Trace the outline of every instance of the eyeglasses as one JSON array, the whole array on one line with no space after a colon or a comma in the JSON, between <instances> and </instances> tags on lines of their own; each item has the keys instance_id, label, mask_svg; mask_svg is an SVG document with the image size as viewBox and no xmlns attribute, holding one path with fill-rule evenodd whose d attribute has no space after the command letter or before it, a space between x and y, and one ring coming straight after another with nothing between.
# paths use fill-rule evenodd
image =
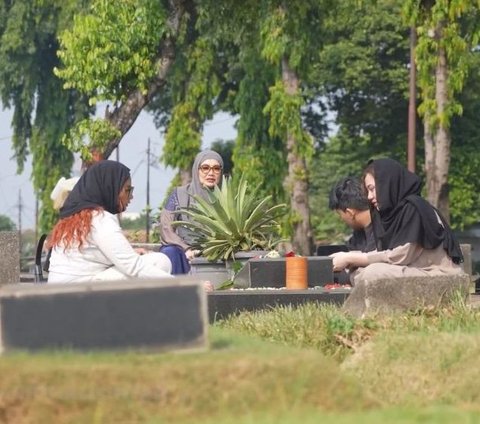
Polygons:
<instances>
[{"instance_id":1,"label":"eyeglasses","mask_svg":"<svg viewBox=\"0 0 480 424\"><path fill-rule=\"evenodd\" d=\"M199 169L203 174L207 175L210 171L213 171L214 174L220 174L222 167L219 165L210 166L206 164L204 164L200 166L199 165Z\"/></svg>"}]
</instances>

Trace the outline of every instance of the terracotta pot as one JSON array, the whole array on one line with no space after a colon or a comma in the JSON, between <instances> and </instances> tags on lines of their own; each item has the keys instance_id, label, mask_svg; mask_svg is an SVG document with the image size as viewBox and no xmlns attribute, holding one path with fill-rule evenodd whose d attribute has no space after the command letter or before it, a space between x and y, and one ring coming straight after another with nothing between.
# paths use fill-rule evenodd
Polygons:
<instances>
[{"instance_id":1,"label":"terracotta pot","mask_svg":"<svg viewBox=\"0 0 480 424\"><path fill-rule=\"evenodd\" d=\"M286 289L298 290L307 289L308 285L308 263L306 257L295 256L297 257L286 257Z\"/></svg>"}]
</instances>

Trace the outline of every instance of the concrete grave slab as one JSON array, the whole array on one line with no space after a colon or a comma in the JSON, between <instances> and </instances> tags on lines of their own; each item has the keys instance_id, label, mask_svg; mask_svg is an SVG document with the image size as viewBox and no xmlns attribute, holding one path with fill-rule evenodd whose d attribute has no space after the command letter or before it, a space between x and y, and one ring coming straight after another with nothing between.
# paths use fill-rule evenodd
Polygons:
<instances>
[{"instance_id":1,"label":"concrete grave slab","mask_svg":"<svg viewBox=\"0 0 480 424\"><path fill-rule=\"evenodd\" d=\"M249 260L234 278L234 287L239 288L245 288L272 287L281 288L286 286L286 261L284 257L282 258L262 258ZM308 287L322 286L334 282L333 274L332 259L328 257L315 256L307 257L308 267Z\"/></svg>"},{"instance_id":2,"label":"concrete grave slab","mask_svg":"<svg viewBox=\"0 0 480 424\"><path fill-rule=\"evenodd\" d=\"M472 246L469 244L460 244L460 246L464 259L464 261L461 265L464 272L470 275L472 275L473 271L472 256Z\"/></svg>"},{"instance_id":3,"label":"concrete grave slab","mask_svg":"<svg viewBox=\"0 0 480 424\"><path fill-rule=\"evenodd\" d=\"M471 281L470 275L465 274L452 275L417 277L405 277L392 279L364 280L359 281L353 288L350 295L344 305L344 311L355 317L363 317L378 314L387 314L412 310L421 307L437 306L448 303L452 298L455 292L459 291L467 297Z\"/></svg>"},{"instance_id":4,"label":"concrete grave slab","mask_svg":"<svg viewBox=\"0 0 480 424\"><path fill-rule=\"evenodd\" d=\"M231 272L227 268L225 262L221 261L208 261L206 258L200 257L191 260L191 275L197 278L202 280L209 281L217 288L223 283L230 278Z\"/></svg>"},{"instance_id":5,"label":"concrete grave slab","mask_svg":"<svg viewBox=\"0 0 480 424\"><path fill-rule=\"evenodd\" d=\"M0 231L0 285L15 284L20 282L20 263L19 240L18 232L14 231Z\"/></svg>"},{"instance_id":6,"label":"concrete grave slab","mask_svg":"<svg viewBox=\"0 0 480 424\"><path fill-rule=\"evenodd\" d=\"M159 350L173 350L206 348L207 344L207 310L206 295L202 285L196 282L190 277L172 279L140 280L121 282L75 284L25 284L13 286L6 286L0 289L0 347L2 352L17 349L35 351L43 349L55 349L62 348L84 350L152 349Z\"/></svg>"},{"instance_id":7,"label":"concrete grave slab","mask_svg":"<svg viewBox=\"0 0 480 424\"><path fill-rule=\"evenodd\" d=\"M253 311L269 309L279 306L285 306L289 305L296 306L309 302L324 303L328 303L342 305L349 294L350 290L339 289L330 291L326 291L322 289L298 290L278 290L258 289L256 290L231 290L211 292L208 293L208 311L210 323L244 311Z\"/></svg>"}]
</instances>

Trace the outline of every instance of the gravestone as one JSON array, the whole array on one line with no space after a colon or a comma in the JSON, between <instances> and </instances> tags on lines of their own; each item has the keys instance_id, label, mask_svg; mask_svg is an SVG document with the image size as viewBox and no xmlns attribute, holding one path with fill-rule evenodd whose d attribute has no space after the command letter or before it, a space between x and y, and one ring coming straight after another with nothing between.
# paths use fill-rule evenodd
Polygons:
<instances>
[{"instance_id":1,"label":"gravestone","mask_svg":"<svg viewBox=\"0 0 480 424\"><path fill-rule=\"evenodd\" d=\"M20 263L19 240L18 232L14 231L0 231L0 286L11 284L15 284L20 282Z\"/></svg>"},{"instance_id":2,"label":"gravestone","mask_svg":"<svg viewBox=\"0 0 480 424\"><path fill-rule=\"evenodd\" d=\"M286 258L262 258L249 260L234 278L234 286L237 288L245 288L270 287L281 288L286 286ZM308 287L323 286L334 282L333 273L332 259L328 257L315 256L307 257L308 271Z\"/></svg>"},{"instance_id":3,"label":"gravestone","mask_svg":"<svg viewBox=\"0 0 480 424\"><path fill-rule=\"evenodd\" d=\"M358 318L379 314L388 314L413 310L420 307L436 307L452 300L455 292L459 292L467 298L472 278L466 274L450 275L394 278L373 280L361 280L356 283L344 305L344 310L351 315Z\"/></svg>"},{"instance_id":4,"label":"gravestone","mask_svg":"<svg viewBox=\"0 0 480 424\"><path fill-rule=\"evenodd\" d=\"M43 349L54 349L63 348L83 350L153 349L158 350L175 350L197 348L205 348L207 344L207 309L206 296L203 286L188 277L171 279L147 280L136 280L120 282L71 284L37 284L11 285L0 288L0 347L2 352L16 349L36 351Z\"/></svg>"},{"instance_id":5,"label":"gravestone","mask_svg":"<svg viewBox=\"0 0 480 424\"><path fill-rule=\"evenodd\" d=\"M208 293L208 311L210 323L235 315L243 311L249 311L268 310L280 306L297 306L309 302L334 304L341 305L349 295L350 290L341 289L328 291L321 289L295 290L266 289L249 289L245 290L236 290L216 291Z\"/></svg>"}]
</instances>

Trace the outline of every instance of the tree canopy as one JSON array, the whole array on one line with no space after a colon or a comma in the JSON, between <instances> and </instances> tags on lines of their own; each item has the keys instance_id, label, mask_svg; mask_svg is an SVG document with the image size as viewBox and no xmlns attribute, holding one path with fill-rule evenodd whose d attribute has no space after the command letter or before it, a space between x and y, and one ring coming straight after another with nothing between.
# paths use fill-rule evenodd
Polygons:
<instances>
[{"instance_id":1,"label":"tree canopy","mask_svg":"<svg viewBox=\"0 0 480 424\"><path fill-rule=\"evenodd\" d=\"M0 3L0 92L4 105L14 107L14 144L20 170L27 153L34 156L34 186L44 206L49 205L48 195L57 178L70 172L73 151L80 151L86 159L93 148L102 150L107 158L143 109L148 108L165 137L164 163L179 170L178 181L187 182L193 158L200 148L204 122L221 110L237 116L238 136L231 147L234 174L243 175L261 196L271 195L278 204L290 198L290 213L284 222L285 233L305 243L312 234L308 221L312 218L313 232L317 239L339 236L338 225L326 207L328 191L334 182L345 175L359 175L365 162L373 156L390 156L405 163L408 100L409 32L413 24L419 33L417 56L420 86L417 147L418 153L428 152L432 123L447 122L452 146L449 180L452 225L459 227L478 221L477 195L480 191L475 174L480 157L476 145L480 128L475 117L479 107L478 84L478 49L472 48L477 41L478 5L474 1L463 2L381 0L357 2L346 0L239 1L231 0L126 0L122 2L67 0L60 4L53 0L5 0ZM444 112L432 109L432 64L437 63L439 46L443 46L450 69ZM429 181L433 174L421 154L417 154L419 173ZM447 21L440 37L427 37L442 16ZM98 101L109 103L104 118L91 116ZM55 218L48 208L44 208L44 226Z\"/></svg>"}]
</instances>

